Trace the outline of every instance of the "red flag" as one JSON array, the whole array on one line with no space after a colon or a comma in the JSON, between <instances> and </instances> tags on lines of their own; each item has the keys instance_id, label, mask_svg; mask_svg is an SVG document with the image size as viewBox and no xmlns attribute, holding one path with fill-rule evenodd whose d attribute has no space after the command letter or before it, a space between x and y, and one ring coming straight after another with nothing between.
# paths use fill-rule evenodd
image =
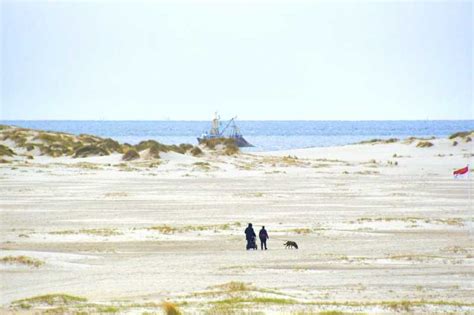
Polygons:
<instances>
[{"instance_id":1,"label":"red flag","mask_svg":"<svg viewBox=\"0 0 474 315\"><path fill-rule=\"evenodd\" d=\"M453 172L453 175L456 176L467 174L469 170L469 166L466 166L466 167L456 170Z\"/></svg>"}]
</instances>

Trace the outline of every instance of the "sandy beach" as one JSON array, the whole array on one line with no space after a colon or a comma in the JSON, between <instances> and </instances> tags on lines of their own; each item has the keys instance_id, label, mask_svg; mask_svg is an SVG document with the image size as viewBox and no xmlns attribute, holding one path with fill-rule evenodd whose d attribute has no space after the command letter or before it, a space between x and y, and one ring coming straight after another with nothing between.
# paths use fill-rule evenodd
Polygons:
<instances>
[{"instance_id":1,"label":"sandy beach","mask_svg":"<svg viewBox=\"0 0 474 315\"><path fill-rule=\"evenodd\" d=\"M445 139L431 139L432 147L416 147L420 140L362 144L227 156L207 151L199 157L171 152L163 153L158 160L143 159L123 163L121 154L83 158L36 156L32 159L17 156L0 165L0 258L26 256L32 260L27 262L3 261L0 265L1 314L26 314L43 311L62 313L86 313L161 314L167 311L162 302L172 303L185 314L238 314L251 311L267 314L314 314L325 311L386 314L398 312L474 314L473 179L454 179L451 172L473 161L472 143ZM257 231L265 224L270 236L268 251L246 251L244 230L250 221ZM286 240L298 242L299 250L283 248Z\"/></svg>"}]
</instances>

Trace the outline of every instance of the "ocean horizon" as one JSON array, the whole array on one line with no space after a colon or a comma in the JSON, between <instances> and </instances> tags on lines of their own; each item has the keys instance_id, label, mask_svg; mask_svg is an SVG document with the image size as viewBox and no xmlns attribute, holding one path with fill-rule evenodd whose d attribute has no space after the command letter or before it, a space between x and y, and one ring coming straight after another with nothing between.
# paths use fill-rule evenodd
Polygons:
<instances>
[{"instance_id":1,"label":"ocean horizon","mask_svg":"<svg viewBox=\"0 0 474 315\"><path fill-rule=\"evenodd\" d=\"M241 120L236 122L244 137L256 147L244 149L248 151L272 151L314 147L341 146L375 138L385 139L390 138L397 138L401 139L413 136L420 137L445 137L456 132L474 129L474 120L358 120L354 121L342 120ZM210 128L210 121L170 120L0 120L0 124L12 125L26 128L65 132L75 134L89 134L111 138L123 143L135 144L143 140L153 139L166 144L173 144L186 143L197 144L197 137ZM222 121L222 127L226 126L226 121Z\"/></svg>"}]
</instances>

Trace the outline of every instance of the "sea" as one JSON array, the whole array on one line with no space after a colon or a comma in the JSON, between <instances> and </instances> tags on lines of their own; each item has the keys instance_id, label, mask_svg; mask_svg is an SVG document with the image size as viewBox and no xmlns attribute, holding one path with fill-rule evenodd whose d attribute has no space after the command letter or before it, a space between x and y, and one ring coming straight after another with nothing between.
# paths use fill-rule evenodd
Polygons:
<instances>
[{"instance_id":1,"label":"sea","mask_svg":"<svg viewBox=\"0 0 474 315\"><path fill-rule=\"evenodd\" d=\"M272 151L314 147L339 146L376 138L382 139L395 138L403 139L411 136L422 137L444 137L459 131L474 130L474 120L421 120L399 121L254 121L242 120L236 122L242 134L254 147L244 149L248 151ZM42 120L0 120L0 124L14 125L27 128L65 132L75 134L90 134L104 137L108 137L123 143L135 144L143 140L153 139L166 144L175 144L186 143L197 144L197 137L210 128L210 121L112 121ZM225 120L221 123L225 125Z\"/></svg>"}]
</instances>

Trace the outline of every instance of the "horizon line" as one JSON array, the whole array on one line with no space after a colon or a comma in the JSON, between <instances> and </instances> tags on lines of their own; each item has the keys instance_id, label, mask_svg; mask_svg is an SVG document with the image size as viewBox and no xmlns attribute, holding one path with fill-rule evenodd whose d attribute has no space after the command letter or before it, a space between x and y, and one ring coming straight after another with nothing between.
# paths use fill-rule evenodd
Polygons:
<instances>
[{"instance_id":1,"label":"horizon line","mask_svg":"<svg viewBox=\"0 0 474 315\"><path fill-rule=\"evenodd\" d=\"M305 121L332 122L330 121L336 122L347 121L347 122L370 121L474 121L474 117L469 119L353 119L355 120L347 119L285 119L287 120L279 119L241 119L238 121L264 121L271 122L280 121L284 122L291 121L298 122ZM165 121L182 122L207 122L213 119L202 120L174 119L0 119L1 122L18 121L82 121L115 122L141 122L146 121L150 122L154 121L167 122ZM231 119L221 119L219 120L226 121Z\"/></svg>"}]
</instances>

